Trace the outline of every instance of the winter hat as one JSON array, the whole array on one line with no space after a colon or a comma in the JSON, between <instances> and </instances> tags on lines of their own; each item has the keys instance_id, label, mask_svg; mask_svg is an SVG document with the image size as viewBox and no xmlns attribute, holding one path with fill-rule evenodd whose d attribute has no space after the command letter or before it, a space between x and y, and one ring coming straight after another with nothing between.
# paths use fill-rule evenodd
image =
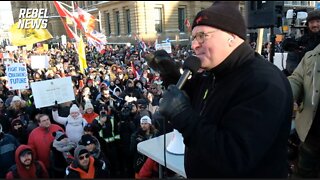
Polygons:
<instances>
[{"instance_id":1,"label":"winter hat","mask_svg":"<svg viewBox=\"0 0 320 180\"><path fill-rule=\"evenodd\" d=\"M78 108L76 104L73 104L70 109L70 113L75 112L76 112L80 113L80 109Z\"/></svg>"},{"instance_id":2,"label":"winter hat","mask_svg":"<svg viewBox=\"0 0 320 180\"><path fill-rule=\"evenodd\" d=\"M84 131L89 132L87 131L94 132L94 127L92 123L87 123L84 127Z\"/></svg>"},{"instance_id":3,"label":"winter hat","mask_svg":"<svg viewBox=\"0 0 320 180\"><path fill-rule=\"evenodd\" d=\"M17 101L21 101L21 98L19 96L15 96L12 98L12 102Z\"/></svg>"},{"instance_id":4,"label":"winter hat","mask_svg":"<svg viewBox=\"0 0 320 180\"><path fill-rule=\"evenodd\" d=\"M151 120L149 116L146 115L144 116L140 119L140 123L145 123L152 124Z\"/></svg>"},{"instance_id":5,"label":"winter hat","mask_svg":"<svg viewBox=\"0 0 320 180\"><path fill-rule=\"evenodd\" d=\"M20 118L16 118L12 120L11 123L12 128L14 125L19 123L19 124L23 125L23 124Z\"/></svg>"},{"instance_id":6,"label":"winter hat","mask_svg":"<svg viewBox=\"0 0 320 180\"><path fill-rule=\"evenodd\" d=\"M32 150L30 149L25 149L21 151L19 155L19 156L23 156L28 153L31 153L32 155Z\"/></svg>"},{"instance_id":7,"label":"winter hat","mask_svg":"<svg viewBox=\"0 0 320 180\"><path fill-rule=\"evenodd\" d=\"M85 105L84 111L85 109L85 111L90 108L94 109L93 108L93 106L91 102L86 102Z\"/></svg>"},{"instance_id":8,"label":"winter hat","mask_svg":"<svg viewBox=\"0 0 320 180\"><path fill-rule=\"evenodd\" d=\"M57 131L52 133L52 134L55 138L57 141L61 141L63 139L67 137L65 133L59 130Z\"/></svg>"},{"instance_id":9,"label":"winter hat","mask_svg":"<svg viewBox=\"0 0 320 180\"><path fill-rule=\"evenodd\" d=\"M245 40L246 38L246 27L244 19L242 15L239 10L239 1L215 1L213 5L197 13L196 17L195 17L192 25L192 29L196 26L200 25L204 25L209 26L220 29L224 31L238 35L241 38Z\"/></svg>"},{"instance_id":10,"label":"winter hat","mask_svg":"<svg viewBox=\"0 0 320 180\"><path fill-rule=\"evenodd\" d=\"M73 164L76 169L79 165L79 156L81 156L83 154L88 153L89 155L89 152L86 148L86 147L82 145L79 145L75 148L74 153L74 157Z\"/></svg>"},{"instance_id":11,"label":"winter hat","mask_svg":"<svg viewBox=\"0 0 320 180\"><path fill-rule=\"evenodd\" d=\"M89 134L84 134L84 136L83 134L79 143L80 145L84 145L85 146L91 144L95 144L95 140L93 136Z\"/></svg>"},{"instance_id":12,"label":"winter hat","mask_svg":"<svg viewBox=\"0 0 320 180\"><path fill-rule=\"evenodd\" d=\"M308 24L309 21L313 20L320 19L320 10L314 10L309 12L307 17L306 20L307 20L306 24Z\"/></svg>"}]
</instances>

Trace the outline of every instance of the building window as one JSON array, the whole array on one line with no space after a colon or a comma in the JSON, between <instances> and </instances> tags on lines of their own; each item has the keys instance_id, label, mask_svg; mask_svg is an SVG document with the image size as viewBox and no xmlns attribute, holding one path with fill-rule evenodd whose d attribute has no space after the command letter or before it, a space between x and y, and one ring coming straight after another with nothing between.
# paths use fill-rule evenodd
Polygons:
<instances>
[{"instance_id":1,"label":"building window","mask_svg":"<svg viewBox=\"0 0 320 180\"><path fill-rule=\"evenodd\" d=\"M125 14L126 19L127 33L128 35L131 34L131 23L130 14L130 10L128 9L125 11L126 15Z\"/></svg>"},{"instance_id":2,"label":"building window","mask_svg":"<svg viewBox=\"0 0 320 180\"><path fill-rule=\"evenodd\" d=\"M111 34L111 30L110 17L110 13L105 13L106 23L106 35L110 36Z\"/></svg>"},{"instance_id":3,"label":"building window","mask_svg":"<svg viewBox=\"0 0 320 180\"><path fill-rule=\"evenodd\" d=\"M157 7L156 9L155 7L155 29L157 33L161 33L162 31L162 8Z\"/></svg>"},{"instance_id":4,"label":"building window","mask_svg":"<svg viewBox=\"0 0 320 180\"><path fill-rule=\"evenodd\" d=\"M116 11L115 14L115 21L116 35L119 36L120 34L120 18L119 11Z\"/></svg>"},{"instance_id":5,"label":"building window","mask_svg":"<svg viewBox=\"0 0 320 180\"><path fill-rule=\"evenodd\" d=\"M185 23L184 25L185 17L185 8L178 8L178 28L180 32L185 32Z\"/></svg>"}]
</instances>

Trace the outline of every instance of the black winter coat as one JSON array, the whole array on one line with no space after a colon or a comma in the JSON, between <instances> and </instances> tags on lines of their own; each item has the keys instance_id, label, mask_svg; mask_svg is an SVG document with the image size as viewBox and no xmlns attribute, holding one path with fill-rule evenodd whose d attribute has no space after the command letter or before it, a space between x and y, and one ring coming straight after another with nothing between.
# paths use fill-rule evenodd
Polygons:
<instances>
[{"instance_id":1,"label":"black winter coat","mask_svg":"<svg viewBox=\"0 0 320 180\"><path fill-rule=\"evenodd\" d=\"M185 170L188 178L234 177L238 178L242 177L281 178L287 177L288 170L287 161L287 142L291 126L291 118L293 106L292 92L288 80L278 68L253 51L251 47L244 42L233 52L228 56L226 60L219 65L208 72L198 74L189 81L184 87L191 100L192 107L180 113L174 117L173 127L183 134L185 146Z\"/></svg>"}]
</instances>

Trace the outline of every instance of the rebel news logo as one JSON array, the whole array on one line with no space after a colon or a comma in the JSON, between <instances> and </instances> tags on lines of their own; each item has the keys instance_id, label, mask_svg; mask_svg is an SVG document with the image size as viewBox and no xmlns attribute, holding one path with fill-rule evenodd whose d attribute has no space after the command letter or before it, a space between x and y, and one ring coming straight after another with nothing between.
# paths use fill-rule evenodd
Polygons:
<instances>
[{"instance_id":1,"label":"rebel news logo","mask_svg":"<svg viewBox=\"0 0 320 180\"><path fill-rule=\"evenodd\" d=\"M48 22L47 9L41 8L37 9L31 8L21 8L19 12L19 16L18 27L20 29L43 29L47 28Z\"/></svg>"}]
</instances>

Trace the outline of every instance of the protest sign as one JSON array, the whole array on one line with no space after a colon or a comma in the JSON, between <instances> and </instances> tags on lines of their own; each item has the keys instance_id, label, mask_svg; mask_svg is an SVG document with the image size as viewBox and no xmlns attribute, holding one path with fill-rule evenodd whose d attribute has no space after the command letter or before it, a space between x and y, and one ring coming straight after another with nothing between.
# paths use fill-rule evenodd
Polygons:
<instances>
[{"instance_id":1,"label":"protest sign","mask_svg":"<svg viewBox=\"0 0 320 180\"><path fill-rule=\"evenodd\" d=\"M170 43L166 43L156 44L156 48L155 46L156 50L159 50L164 49L167 53L171 53L172 51L171 47L171 43L169 42Z\"/></svg>"},{"instance_id":2,"label":"protest sign","mask_svg":"<svg viewBox=\"0 0 320 180\"><path fill-rule=\"evenodd\" d=\"M10 63L6 64L6 74L8 81L8 86L9 90L27 89L29 88L29 84L27 71L27 67L25 63Z\"/></svg>"},{"instance_id":3,"label":"protest sign","mask_svg":"<svg viewBox=\"0 0 320 180\"><path fill-rule=\"evenodd\" d=\"M49 80L34 82L31 83L32 92L33 92L34 101L36 108L40 108L44 107L53 106L56 100L59 104L66 102L72 101L75 100L75 97L72 84L71 77L64 77L66 78L62 78Z\"/></svg>"},{"instance_id":4,"label":"protest sign","mask_svg":"<svg viewBox=\"0 0 320 180\"><path fill-rule=\"evenodd\" d=\"M33 55L35 56L31 56L31 68L34 69L49 68L49 57L46 55Z\"/></svg>"}]
</instances>

